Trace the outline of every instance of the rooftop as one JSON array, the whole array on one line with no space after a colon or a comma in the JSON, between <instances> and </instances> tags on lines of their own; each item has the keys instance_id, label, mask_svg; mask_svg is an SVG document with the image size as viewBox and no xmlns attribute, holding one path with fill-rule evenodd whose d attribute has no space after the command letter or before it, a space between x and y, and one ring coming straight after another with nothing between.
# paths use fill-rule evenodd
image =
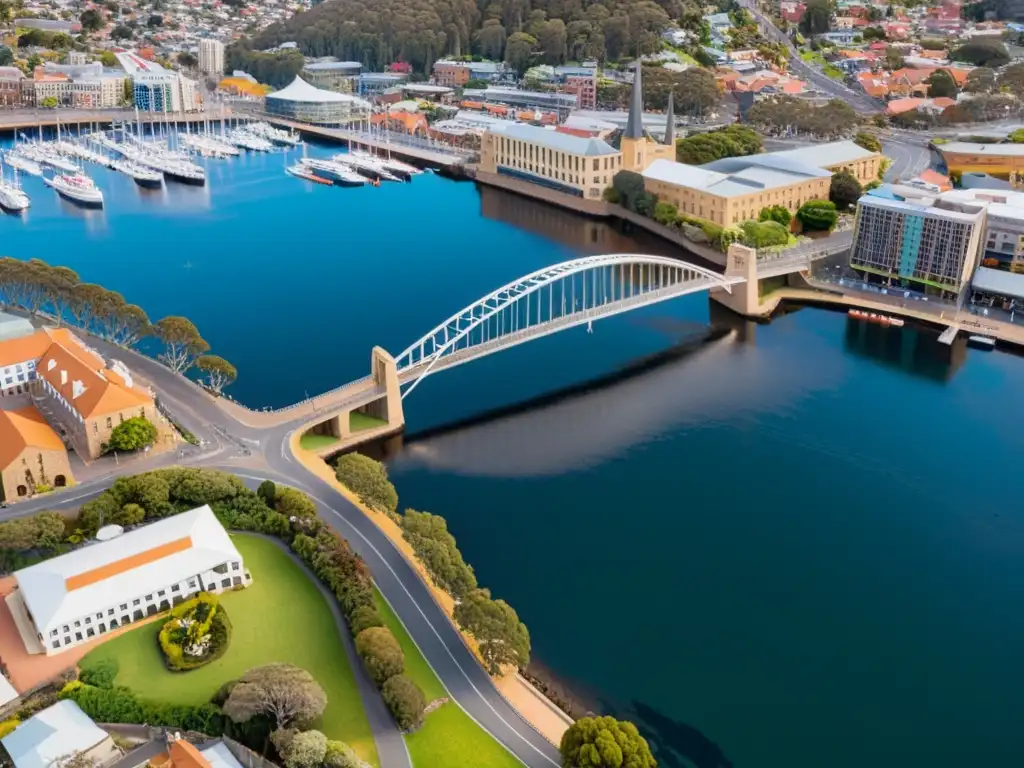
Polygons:
<instances>
[{"instance_id":1,"label":"rooftop","mask_svg":"<svg viewBox=\"0 0 1024 768\"><path fill-rule=\"evenodd\" d=\"M939 147L940 152L945 153L982 154L997 156L1024 156L1024 144L1009 143L1005 144L970 143L964 142L950 142Z\"/></svg>"},{"instance_id":2,"label":"rooftop","mask_svg":"<svg viewBox=\"0 0 1024 768\"><path fill-rule=\"evenodd\" d=\"M999 296L1024 299L1024 275L1004 271L986 267L978 266L971 283L974 290Z\"/></svg>"},{"instance_id":3,"label":"rooftop","mask_svg":"<svg viewBox=\"0 0 1024 768\"><path fill-rule=\"evenodd\" d=\"M62 556L51 559L18 571L14 574L25 602L39 629L43 634L73 619L104 610L115 604L144 595L241 557L228 535L209 507L205 506L146 525L109 541L93 543Z\"/></svg>"},{"instance_id":4,"label":"rooftop","mask_svg":"<svg viewBox=\"0 0 1024 768\"><path fill-rule=\"evenodd\" d=\"M361 70L362 66L361 62L345 61L340 62L322 62L306 64L304 70L315 71L350 70Z\"/></svg>"},{"instance_id":5,"label":"rooftop","mask_svg":"<svg viewBox=\"0 0 1024 768\"><path fill-rule=\"evenodd\" d=\"M598 156L619 154L617 150L601 139L579 137L549 129L506 121L501 124L495 124L490 130L496 133L500 133L511 138L542 145L549 148L575 155Z\"/></svg>"},{"instance_id":6,"label":"rooftop","mask_svg":"<svg viewBox=\"0 0 1024 768\"><path fill-rule=\"evenodd\" d=\"M873 157L879 154L865 149L851 141L840 141L813 145L796 149L770 153L766 153L775 157L794 161L819 168L830 166L845 162L852 162Z\"/></svg>"},{"instance_id":7,"label":"rooftop","mask_svg":"<svg viewBox=\"0 0 1024 768\"><path fill-rule=\"evenodd\" d=\"M5 469L22 454L26 448L64 451L64 443L35 408L31 406L13 410L0 410L0 469Z\"/></svg>"},{"instance_id":8,"label":"rooftop","mask_svg":"<svg viewBox=\"0 0 1024 768\"><path fill-rule=\"evenodd\" d=\"M76 753L88 751L110 737L102 730L72 700L62 700L36 714L20 725L11 733L0 740L10 755L16 768L49 768L56 761Z\"/></svg>"},{"instance_id":9,"label":"rooftop","mask_svg":"<svg viewBox=\"0 0 1024 768\"><path fill-rule=\"evenodd\" d=\"M4 312L0 312L0 342L22 337L35 333L35 329L27 319ZM0 361L0 365L4 364Z\"/></svg>"},{"instance_id":10,"label":"rooftop","mask_svg":"<svg viewBox=\"0 0 1024 768\"><path fill-rule=\"evenodd\" d=\"M726 161L718 161L702 166L694 166L659 158L642 175L647 178L703 191L721 197L739 197L770 189L789 186L806 180L810 174L789 171L783 169L739 163L735 166L723 165ZM824 172L816 171L812 177L829 176ZM731 160L741 161L749 158L732 158Z\"/></svg>"},{"instance_id":11,"label":"rooftop","mask_svg":"<svg viewBox=\"0 0 1024 768\"><path fill-rule=\"evenodd\" d=\"M888 199L869 195L865 195L858 200L858 205L869 205L875 207L885 208L903 213L914 214L936 218L940 218L967 223L974 223L984 216L984 206L979 206L978 210L974 213L950 210L946 208L932 206L922 202L905 201Z\"/></svg>"},{"instance_id":12,"label":"rooftop","mask_svg":"<svg viewBox=\"0 0 1024 768\"><path fill-rule=\"evenodd\" d=\"M369 103L364 100L349 94L335 92L316 88L305 81L297 75L290 85L278 91L269 94L264 98L268 100L313 103L346 102L360 105L369 108Z\"/></svg>"}]
</instances>

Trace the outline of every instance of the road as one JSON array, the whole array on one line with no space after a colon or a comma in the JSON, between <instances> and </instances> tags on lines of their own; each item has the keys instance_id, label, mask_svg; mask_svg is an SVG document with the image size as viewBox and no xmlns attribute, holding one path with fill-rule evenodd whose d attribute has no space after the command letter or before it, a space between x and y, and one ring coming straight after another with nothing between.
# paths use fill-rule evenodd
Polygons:
<instances>
[{"instance_id":1,"label":"road","mask_svg":"<svg viewBox=\"0 0 1024 768\"><path fill-rule=\"evenodd\" d=\"M792 72L810 83L821 92L849 103L852 108L862 114L873 114L883 110L883 105L862 91L852 89L844 83L833 80L817 69L802 60L797 49L786 34L775 26L773 21L759 10L757 0L739 0L739 4L751 13L757 21L763 35L770 40L781 43L787 48L789 56L789 67Z\"/></svg>"},{"instance_id":2,"label":"road","mask_svg":"<svg viewBox=\"0 0 1024 768\"><path fill-rule=\"evenodd\" d=\"M913 179L925 170L931 167L933 163L937 159L927 145L928 137L923 135L909 135L902 133L883 138L883 153L892 159L893 163L885 173L884 180L891 183Z\"/></svg>"},{"instance_id":3,"label":"road","mask_svg":"<svg viewBox=\"0 0 1024 768\"><path fill-rule=\"evenodd\" d=\"M375 582L447 690L450 698L526 765L532 768L556 768L561 764L557 749L524 720L502 696L417 573L374 522L327 483L306 470L289 451L289 439L301 420L265 430L250 427L232 418L201 388L151 359L91 337L88 342L104 355L120 359L154 385L162 403L177 420L205 443L202 447L186 446L184 456L168 455L124 469L132 473L174 463L220 469L240 475L253 489L265 478L296 487L313 497L320 516L338 532L367 563ZM0 511L0 518L24 516L44 509L73 509L110 486L117 467L107 475L90 478L63 492L13 505ZM384 768L397 768L410 764L398 749L393 725L374 734Z\"/></svg>"}]
</instances>

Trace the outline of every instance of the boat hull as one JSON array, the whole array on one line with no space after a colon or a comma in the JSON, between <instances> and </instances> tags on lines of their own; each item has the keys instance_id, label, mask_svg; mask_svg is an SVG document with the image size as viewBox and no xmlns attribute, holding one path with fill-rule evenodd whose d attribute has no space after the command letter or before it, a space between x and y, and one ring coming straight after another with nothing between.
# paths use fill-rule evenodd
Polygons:
<instances>
[{"instance_id":1,"label":"boat hull","mask_svg":"<svg viewBox=\"0 0 1024 768\"><path fill-rule=\"evenodd\" d=\"M26 211L29 206L27 205L21 207L17 207L6 204L2 201L0 201L0 209L9 214L20 214Z\"/></svg>"},{"instance_id":2,"label":"boat hull","mask_svg":"<svg viewBox=\"0 0 1024 768\"><path fill-rule=\"evenodd\" d=\"M64 199L80 207L86 208L99 209L103 208L103 200L85 199L72 195L61 189L54 187L58 194Z\"/></svg>"},{"instance_id":3,"label":"boat hull","mask_svg":"<svg viewBox=\"0 0 1024 768\"><path fill-rule=\"evenodd\" d=\"M162 179L142 179L137 177L133 177L134 181L139 187L151 189L156 189L162 186Z\"/></svg>"},{"instance_id":4,"label":"boat hull","mask_svg":"<svg viewBox=\"0 0 1024 768\"><path fill-rule=\"evenodd\" d=\"M200 177L198 178L179 174L165 169L163 172L166 178L176 182L193 186L204 186L206 182L205 177Z\"/></svg>"}]
</instances>

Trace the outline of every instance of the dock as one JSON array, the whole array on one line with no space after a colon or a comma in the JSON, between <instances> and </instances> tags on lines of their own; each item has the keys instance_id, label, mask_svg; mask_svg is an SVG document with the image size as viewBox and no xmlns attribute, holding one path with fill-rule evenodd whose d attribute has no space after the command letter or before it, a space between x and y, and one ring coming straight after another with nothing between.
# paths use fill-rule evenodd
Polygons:
<instances>
[{"instance_id":1,"label":"dock","mask_svg":"<svg viewBox=\"0 0 1024 768\"><path fill-rule=\"evenodd\" d=\"M296 121L260 112L243 112L236 109L232 117L243 119L261 120L278 127L286 127L302 133L344 143L348 145L357 144L361 147L387 152L398 158L442 168L465 165L471 158L470 154L456 150L446 151L444 147L430 148L385 140L360 131L342 128L333 128Z\"/></svg>"},{"instance_id":2,"label":"dock","mask_svg":"<svg viewBox=\"0 0 1024 768\"><path fill-rule=\"evenodd\" d=\"M951 325L939 335L938 341L944 345L951 346L960 329L959 326Z\"/></svg>"}]
</instances>

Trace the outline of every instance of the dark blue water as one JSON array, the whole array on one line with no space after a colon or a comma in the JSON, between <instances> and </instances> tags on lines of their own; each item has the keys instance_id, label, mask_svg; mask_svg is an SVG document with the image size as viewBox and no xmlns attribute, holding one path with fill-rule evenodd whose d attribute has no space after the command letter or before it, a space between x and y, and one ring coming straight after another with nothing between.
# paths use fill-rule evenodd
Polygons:
<instances>
[{"instance_id":1,"label":"dark blue water","mask_svg":"<svg viewBox=\"0 0 1024 768\"><path fill-rule=\"evenodd\" d=\"M405 402L410 434L551 392L664 353L636 374L558 402L412 443L391 465L403 504L444 514L482 582L515 605L530 628L536 657L586 702L635 718L655 743L662 766L805 768L1016 766L1024 764L1021 649L1024 645L1024 529L1017 458L1024 447L1024 416L1016 403L1024 362L1010 355L940 348L929 331L865 328L838 314L805 309L762 326L726 323L702 296L692 296L559 334L427 378ZM426 174L410 184L356 190L315 187L283 175L284 153L208 163L210 184L204 191L178 187L150 196L113 172L93 173L109 199L105 212L86 215L62 203L36 179L24 181L34 205L25 222L0 217L6 254L65 264L143 306L152 317L185 313L240 373L233 395L253 406L284 404L367 373L370 350L376 343L396 354L450 314L514 277L580 253L662 249L594 223L506 195ZM722 339L692 348L685 343L711 321L730 330Z\"/></svg>"}]
</instances>

